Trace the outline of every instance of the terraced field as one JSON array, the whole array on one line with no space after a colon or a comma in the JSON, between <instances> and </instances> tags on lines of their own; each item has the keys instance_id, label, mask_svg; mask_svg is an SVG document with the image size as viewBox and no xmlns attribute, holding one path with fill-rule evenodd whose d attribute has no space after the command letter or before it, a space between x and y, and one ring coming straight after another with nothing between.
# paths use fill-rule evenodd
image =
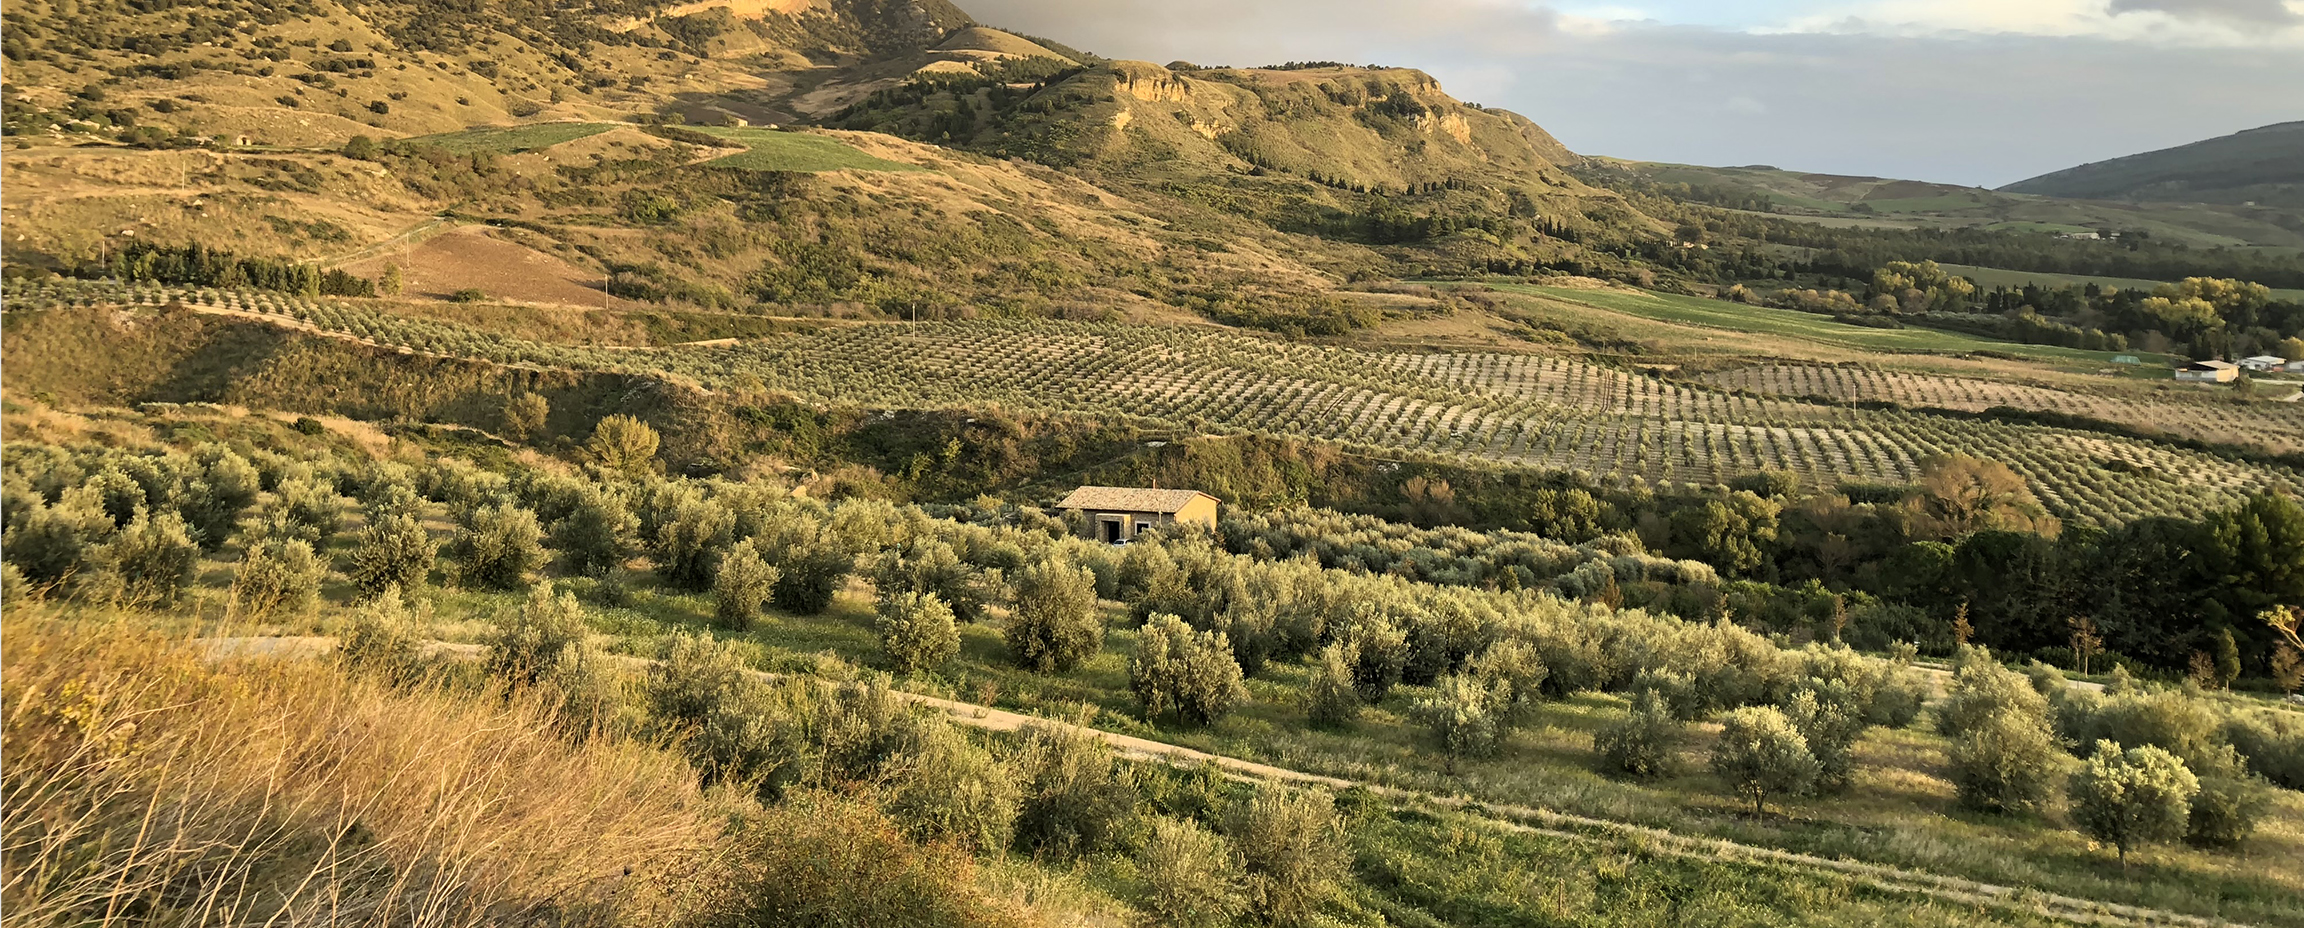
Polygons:
<instances>
[{"instance_id":1,"label":"terraced field","mask_svg":"<svg viewBox=\"0 0 2304 928\"><path fill-rule=\"evenodd\" d=\"M1699 380L1718 387L1796 398L1819 397L1845 401L1881 400L1903 404L1977 412L1999 406L2079 415L2209 442L2255 446L2278 453L2304 451L2304 404L2275 402L2233 402L2222 394L2172 385L2166 396L2101 395L2022 384L1848 366L1773 363L1703 375Z\"/></svg>"},{"instance_id":2,"label":"terraced field","mask_svg":"<svg viewBox=\"0 0 2304 928\"><path fill-rule=\"evenodd\" d=\"M180 302L262 315L379 345L518 366L663 373L703 385L752 384L822 402L885 408L1000 408L1094 416L1164 429L1255 433L1337 441L1378 456L1427 455L1579 470L1599 477L1708 485L1761 469L1789 470L1816 485L1907 482L1930 454L1960 453L2003 461L2029 479L2042 500L2068 521L2103 524L2143 515L2195 515L2255 489L2304 487L2298 473L2100 433L1802 402L1677 383L1564 358L1488 353L1397 353L1303 344L1215 329L1033 320L867 325L726 345L617 350L523 342L368 308L274 294L125 288L115 284L47 283L10 287L8 309Z\"/></svg>"}]
</instances>

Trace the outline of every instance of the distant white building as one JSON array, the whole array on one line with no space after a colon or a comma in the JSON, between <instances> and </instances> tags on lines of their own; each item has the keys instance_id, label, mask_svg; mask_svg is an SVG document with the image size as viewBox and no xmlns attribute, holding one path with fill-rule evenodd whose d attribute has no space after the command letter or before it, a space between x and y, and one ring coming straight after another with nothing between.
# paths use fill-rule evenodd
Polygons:
<instances>
[{"instance_id":1,"label":"distant white building","mask_svg":"<svg viewBox=\"0 0 2304 928\"><path fill-rule=\"evenodd\" d=\"M2253 356L2240 360L2239 365L2247 370L2259 372L2267 372L2281 369L2286 363L2286 359L2274 356Z\"/></svg>"},{"instance_id":2,"label":"distant white building","mask_svg":"<svg viewBox=\"0 0 2304 928\"><path fill-rule=\"evenodd\" d=\"M2175 379L2179 381L2223 383L2231 382L2237 378L2239 370L2238 365L2218 360L2189 362L2175 368Z\"/></svg>"}]
</instances>

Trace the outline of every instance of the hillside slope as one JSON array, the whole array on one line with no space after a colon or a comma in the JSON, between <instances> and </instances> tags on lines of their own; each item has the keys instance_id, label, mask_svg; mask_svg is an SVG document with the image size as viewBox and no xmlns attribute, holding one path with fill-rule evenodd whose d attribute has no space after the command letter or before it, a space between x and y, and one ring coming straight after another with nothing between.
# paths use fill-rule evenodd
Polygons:
<instances>
[{"instance_id":1,"label":"hillside slope","mask_svg":"<svg viewBox=\"0 0 2304 928\"><path fill-rule=\"evenodd\" d=\"M2086 199L2169 200L2217 203L2259 203L2304 206L2304 120L2267 126L2176 147L2087 164L2021 181L1999 189L2011 192Z\"/></svg>"}]
</instances>

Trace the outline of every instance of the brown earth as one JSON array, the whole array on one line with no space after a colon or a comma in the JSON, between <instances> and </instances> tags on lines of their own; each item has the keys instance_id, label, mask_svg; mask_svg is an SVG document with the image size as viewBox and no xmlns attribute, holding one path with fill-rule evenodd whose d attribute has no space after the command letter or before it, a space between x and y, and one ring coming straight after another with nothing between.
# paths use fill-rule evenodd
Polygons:
<instances>
[{"instance_id":1,"label":"brown earth","mask_svg":"<svg viewBox=\"0 0 2304 928\"><path fill-rule=\"evenodd\" d=\"M406 296L443 298L465 288L482 290L490 300L588 307L602 305L601 274L543 252L503 239L484 227L464 227L429 239L402 254L386 252L343 267L346 272L371 279L382 276L386 263L403 265Z\"/></svg>"}]
</instances>

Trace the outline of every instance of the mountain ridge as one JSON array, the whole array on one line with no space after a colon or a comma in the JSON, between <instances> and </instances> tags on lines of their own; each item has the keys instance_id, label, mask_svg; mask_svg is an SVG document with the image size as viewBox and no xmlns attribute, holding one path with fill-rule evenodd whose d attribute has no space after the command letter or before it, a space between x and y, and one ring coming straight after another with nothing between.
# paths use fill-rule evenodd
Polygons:
<instances>
[{"instance_id":1,"label":"mountain ridge","mask_svg":"<svg viewBox=\"0 0 2304 928\"><path fill-rule=\"evenodd\" d=\"M2084 199L2165 200L2235 204L2256 203L2304 207L2304 119L2274 124L2176 146L2066 168L2000 187L1999 191Z\"/></svg>"}]
</instances>

